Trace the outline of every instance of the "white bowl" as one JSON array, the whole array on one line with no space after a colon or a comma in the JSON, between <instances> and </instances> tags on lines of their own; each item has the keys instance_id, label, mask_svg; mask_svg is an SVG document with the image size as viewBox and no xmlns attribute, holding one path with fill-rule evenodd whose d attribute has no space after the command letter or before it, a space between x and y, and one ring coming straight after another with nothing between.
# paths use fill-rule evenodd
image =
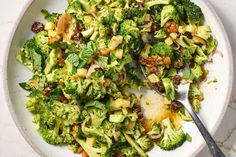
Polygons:
<instances>
[{"instance_id":1,"label":"white bowl","mask_svg":"<svg viewBox=\"0 0 236 157\"><path fill-rule=\"evenodd\" d=\"M3 83L4 85L5 99L16 125L26 140L40 156L55 156L59 157L80 156L74 154L65 147L53 146L46 143L35 130L35 126L32 122L32 115L26 110L24 105L27 99L27 93L19 87L18 83L28 80L32 74L22 65L16 61L15 57L18 52L25 41L33 35L31 32L31 24L35 21L43 21L43 18L40 12L43 7L51 11L58 12L63 12L66 7L66 0L29 0L23 11L19 16L17 23L9 41L9 50L5 55L4 74ZM210 72L208 76L208 80L212 80L217 77L218 82L209 84L207 82L203 83L202 88L205 95L205 99L202 105L202 108L199 115L210 132L214 134L218 127L225 113L230 98L233 81L233 59L229 41L223 26L215 12L208 2L205 0L194 0L202 9L205 15L206 21L212 28L214 36L216 37L219 43L216 54L213 57L213 63L207 64L207 68ZM185 123L183 126L185 131L189 133L192 137L192 143L185 142L183 146L173 151L168 152L160 150L158 147L154 149L149 153L150 157L165 156L177 157L182 156L195 156L203 147L205 143L196 127L193 123Z\"/></svg>"}]
</instances>

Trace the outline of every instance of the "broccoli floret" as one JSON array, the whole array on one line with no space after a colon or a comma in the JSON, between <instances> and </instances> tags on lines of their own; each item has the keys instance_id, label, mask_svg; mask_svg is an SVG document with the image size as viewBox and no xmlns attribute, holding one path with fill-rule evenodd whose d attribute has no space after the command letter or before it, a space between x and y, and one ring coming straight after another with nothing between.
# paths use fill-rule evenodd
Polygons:
<instances>
[{"instance_id":1,"label":"broccoli floret","mask_svg":"<svg viewBox=\"0 0 236 157\"><path fill-rule=\"evenodd\" d=\"M163 29L159 29L161 30L157 31L154 37L158 39L165 39L167 36L167 34L165 30Z\"/></svg>"},{"instance_id":2,"label":"broccoli floret","mask_svg":"<svg viewBox=\"0 0 236 157\"><path fill-rule=\"evenodd\" d=\"M135 17L142 17L144 14L146 12L137 7L130 7L132 8L127 8L122 10L123 19L133 19Z\"/></svg>"},{"instance_id":3,"label":"broccoli floret","mask_svg":"<svg viewBox=\"0 0 236 157\"><path fill-rule=\"evenodd\" d=\"M137 155L137 151L132 147L126 147L121 149L122 154L123 154L127 157L135 157L133 156Z\"/></svg>"},{"instance_id":4,"label":"broccoli floret","mask_svg":"<svg viewBox=\"0 0 236 157\"><path fill-rule=\"evenodd\" d=\"M36 42L34 37L33 39L31 39L27 40L20 52L16 57L17 60L23 64L32 71L36 73L42 71L43 57L41 54L41 50L37 43Z\"/></svg>"},{"instance_id":5,"label":"broccoli floret","mask_svg":"<svg viewBox=\"0 0 236 157\"><path fill-rule=\"evenodd\" d=\"M44 54L48 54L50 50L50 48L48 44L49 44L48 39L48 33L46 31L42 31L38 33L37 33L35 37L35 41L38 46L41 50L42 53Z\"/></svg>"},{"instance_id":6,"label":"broccoli floret","mask_svg":"<svg viewBox=\"0 0 236 157\"><path fill-rule=\"evenodd\" d=\"M35 113L39 113L40 111L41 106L43 102L42 103L42 98L38 96L31 96L33 97L29 97L29 98L25 106L26 106L27 109L31 112L35 114Z\"/></svg>"},{"instance_id":7,"label":"broccoli floret","mask_svg":"<svg viewBox=\"0 0 236 157\"><path fill-rule=\"evenodd\" d=\"M196 36L200 37L205 40L206 40L210 37L211 37L212 32L210 26L206 25L202 26L199 26L197 29L197 31Z\"/></svg>"},{"instance_id":8,"label":"broccoli floret","mask_svg":"<svg viewBox=\"0 0 236 157\"><path fill-rule=\"evenodd\" d=\"M200 66L197 64L196 64L191 68L190 69L191 75L194 77L194 81L195 79L196 81L201 79L203 74L203 72L201 66Z\"/></svg>"},{"instance_id":9,"label":"broccoli floret","mask_svg":"<svg viewBox=\"0 0 236 157\"><path fill-rule=\"evenodd\" d=\"M66 10L67 13L70 14L75 14L78 18L82 13L82 7L79 1L77 0L72 0L68 1L68 6Z\"/></svg>"},{"instance_id":10,"label":"broccoli floret","mask_svg":"<svg viewBox=\"0 0 236 157\"><path fill-rule=\"evenodd\" d=\"M94 10L96 6L96 3L94 1L90 0L78 0L84 11L89 12L95 11Z\"/></svg>"},{"instance_id":11,"label":"broccoli floret","mask_svg":"<svg viewBox=\"0 0 236 157\"><path fill-rule=\"evenodd\" d=\"M76 115L72 108L72 111L70 106L68 107L61 104L60 107L61 108L58 112L58 108L55 110L55 107L51 108L46 106L46 104L41 104L39 113L35 115L33 122L37 124L38 128L38 131L46 142L50 144L58 145L59 144L71 144L75 141L71 133L71 126L72 124L76 124L78 121L78 117L79 113L77 112L76 111Z\"/></svg>"},{"instance_id":12,"label":"broccoli floret","mask_svg":"<svg viewBox=\"0 0 236 157\"><path fill-rule=\"evenodd\" d=\"M171 79L167 78L163 78L162 81L163 85L165 89L165 93L166 97L170 100L174 100L175 98L175 89L173 83L173 81Z\"/></svg>"},{"instance_id":13,"label":"broccoli floret","mask_svg":"<svg viewBox=\"0 0 236 157\"><path fill-rule=\"evenodd\" d=\"M67 125L71 125L77 123L78 123L79 118L80 114L80 110L78 106L73 105L69 104L64 104L60 102L56 101L55 101L49 106L49 110L56 116L62 119L63 119L63 123L65 123Z\"/></svg>"},{"instance_id":14,"label":"broccoli floret","mask_svg":"<svg viewBox=\"0 0 236 157\"><path fill-rule=\"evenodd\" d=\"M98 148L96 147L91 146L84 141L84 140L76 138L76 140L85 151L89 156L90 157L100 157L106 154L108 150L107 146L103 145L102 145L99 147Z\"/></svg>"},{"instance_id":15,"label":"broccoli floret","mask_svg":"<svg viewBox=\"0 0 236 157\"><path fill-rule=\"evenodd\" d=\"M212 36L208 38L206 42L206 50L207 54L209 54L213 53L216 49L218 43L216 39L215 40Z\"/></svg>"},{"instance_id":16,"label":"broccoli floret","mask_svg":"<svg viewBox=\"0 0 236 157\"><path fill-rule=\"evenodd\" d=\"M156 55L157 54L161 56L167 56L172 57L173 55L173 48L165 43L164 42L160 42L156 44L155 44L151 50L150 54L152 55Z\"/></svg>"},{"instance_id":17,"label":"broccoli floret","mask_svg":"<svg viewBox=\"0 0 236 157\"><path fill-rule=\"evenodd\" d=\"M152 0L150 1L149 1L144 4L146 8L149 8L156 5L166 5L171 3L171 0Z\"/></svg>"},{"instance_id":18,"label":"broccoli floret","mask_svg":"<svg viewBox=\"0 0 236 157\"><path fill-rule=\"evenodd\" d=\"M45 66L44 72L45 74L49 74L56 65L57 63L57 53L55 49L53 49L48 56L48 58L46 60L46 68Z\"/></svg>"},{"instance_id":19,"label":"broccoli floret","mask_svg":"<svg viewBox=\"0 0 236 157\"><path fill-rule=\"evenodd\" d=\"M194 24L198 25L201 24L204 18L204 16L202 12L201 8L192 2L188 1L186 1L183 3L184 9L185 9L188 20L188 21L190 24Z\"/></svg>"},{"instance_id":20,"label":"broccoli floret","mask_svg":"<svg viewBox=\"0 0 236 157\"><path fill-rule=\"evenodd\" d=\"M139 155L143 157L147 157L147 154L141 149L143 148L140 148L138 144L128 135L125 133L123 133L128 143L134 148L135 148Z\"/></svg>"},{"instance_id":21,"label":"broccoli floret","mask_svg":"<svg viewBox=\"0 0 236 157\"><path fill-rule=\"evenodd\" d=\"M107 106L109 111L113 111L120 110L123 108L127 108L130 107L130 101L125 99L119 98L115 100L114 99L110 97L108 101L107 102Z\"/></svg>"},{"instance_id":22,"label":"broccoli floret","mask_svg":"<svg viewBox=\"0 0 236 157\"><path fill-rule=\"evenodd\" d=\"M122 24L121 22L120 29L120 34L125 37L126 35L130 35L137 39L138 38L140 37L140 32L138 28L137 27L136 23L132 20L125 20Z\"/></svg>"},{"instance_id":23,"label":"broccoli floret","mask_svg":"<svg viewBox=\"0 0 236 157\"><path fill-rule=\"evenodd\" d=\"M156 122L154 125L153 123L152 129L147 133L149 137L153 139L157 139L161 137L162 132L162 128L159 122L158 125Z\"/></svg>"},{"instance_id":24,"label":"broccoli floret","mask_svg":"<svg viewBox=\"0 0 236 157\"><path fill-rule=\"evenodd\" d=\"M160 123L165 127L163 128L165 128L163 137L158 144L159 147L164 150L171 150L175 149L183 144L186 140L186 136L182 129L177 130L177 129L174 128L169 118L165 119Z\"/></svg>"},{"instance_id":25,"label":"broccoli floret","mask_svg":"<svg viewBox=\"0 0 236 157\"><path fill-rule=\"evenodd\" d=\"M123 112L115 112L114 114L110 114L109 117L109 121L115 123L119 123L123 122L126 117L127 116L121 113Z\"/></svg>"},{"instance_id":26,"label":"broccoli floret","mask_svg":"<svg viewBox=\"0 0 236 157\"><path fill-rule=\"evenodd\" d=\"M198 85L196 84L192 84L190 85L189 94L189 98L192 99L197 99L202 100L203 98L203 94L200 90Z\"/></svg>"},{"instance_id":27,"label":"broccoli floret","mask_svg":"<svg viewBox=\"0 0 236 157\"><path fill-rule=\"evenodd\" d=\"M178 113L179 113L180 117L185 121L192 121L191 115L189 114L185 107L181 107ZM196 111L195 110L195 112L196 112Z\"/></svg>"},{"instance_id":28,"label":"broccoli floret","mask_svg":"<svg viewBox=\"0 0 236 157\"><path fill-rule=\"evenodd\" d=\"M91 121L91 125L95 127L99 127L103 121L106 117L107 110L106 109L105 105L101 103L98 101L92 101L87 103L86 103L84 107L85 107L86 110L90 116Z\"/></svg>"},{"instance_id":29,"label":"broccoli floret","mask_svg":"<svg viewBox=\"0 0 236 157\"><path fill-rule=\"evenodd\" d=\"M143 137L138 138L136 141L143 150L146 151L150 150L153 146L153 144L151 140L146 136L141 136Z\"/></svg>"},{"instance_id":30,"label":"broccoli floret","mask_svg":"<svg viewBox=\"0 0 236 157\"><path fill-rule=\"evenodd\" d=\"M90 58L91 57L96 53L97 49L97 48L96 44L92 41L91 41L86 44L80 45L81 50L79 55L80 61L79 60L80 64L77 66L80 68L82 68L86 66L88 61Z\"/></svg>"},{"instance_id":31,"label":"broccoli floret","mask_svg":"<svg viewBox=\"0 0 236 157\"><path fill-rule=\"evenodd\" d=\"M107 136L111 137L114 135L112 134L113 130L114 124L108 121L109 120L104 120L102 123L100 128L107 134L105 135L109 135Z\"/></svg>"},{"instance_id":32,"label":"broccoli floret","mask_svg":"<svg viewBox=\"0 0 236 157\"><path fill-rule=\"evenodd\" d=\"M55 23L57 20L60 14L56 13L49 13L46 9L42 9L41 12L46 20L49 22L51 22Z\"/></svg>"},{"instance_id":33,"label":"broccoli floret","mask_svg":"<svg viewBox=\"0 0 236 157\"><path fill-rule=\"evenodd\" d=\"M204 98L203 94L200 90L198 85L196 84L191 84L189 92L189 98L191 103L194 110L194 111L198 113L200 109L201 103L201 102Z\"/></svg>"},{"instance_id":34,"label":"broccoli floret","mask_svg":"<svg viewBox=\"0 0 236 157\"><path fill-rule=\"evenodd\" d=\"M176 22L178 22L179 18L179 14L178 13L173 5L166 5L168 6L164 6L162 11L161 12L161 26L163 27L167 21L168 22L170 20L172 20Z\"/></svg>"},{"instance_id":35,"label":"broccoli floret","mask_svg":"<svg viewBox=\"0 0 236 157\"><path fill-rule=\"evenodd\" d=\"M112 144L112 141L106 133L100 128L100 129L96 127L89 125L91 126L86 126L86 124L89 120L91 118L86 117L86 118L83 122L81 128L82 132L86 135L94 136L99 137L101 141L106 142L108 145L109 148Z\"/></svg>"},{"instance_id":36,"label":"broccoli floret","mask_svg":"<svg viewBox=\"0 0 236 157\"><path fill-rule=\"evenodd\" d=\"M197 53L194 57L194 61L199 65L201 65L205 63L207 60L208 62L208 58L200 47L197 47L196 49L196 53Z\"/></svg>"},{"instance_id":37,"label":"broccoli floret","mask_svg":"<svg viewBox=\"0 0 236 157\"><path fill-rule=\"evenodd\" d=\"M194 111L197 113L199 113L201 106L201 101L197 99L193 99L191 100L190 101L190 102Z\"/></svg>"},{"instance_id":38,"label":"broccoli floret","mask_svg":"<svg viewBox=\"0 0 236 157\"><path fill-rule=\"evenodd\" d=\"M182 35L182 36L175 41L181 46L185 48L190 48L194 45L192 41L187 37Z\"/></svg>"}]
</instances>

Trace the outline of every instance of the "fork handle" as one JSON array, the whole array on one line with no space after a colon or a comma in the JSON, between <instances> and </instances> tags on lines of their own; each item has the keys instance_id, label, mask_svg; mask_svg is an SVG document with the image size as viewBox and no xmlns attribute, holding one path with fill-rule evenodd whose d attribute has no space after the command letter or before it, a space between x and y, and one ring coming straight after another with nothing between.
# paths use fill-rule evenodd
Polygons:
<instances>
[{"instance_id":1,"label":"fork handle","mask_svg":"<svg viewBox=\"0 0 236 157\"><path fill-rule=\"evenodd\" d=\"M193 120L197 126L199 130L206 142L210 151L213 156L214 157L225 157L224 153L221 150L217 145L213 138L212 137L203 124L197 115L194 111L191 106L189 101L187 102L183 102L185 103L189 103L188 107L189 105L191 108L186 108L191 116Z\"/></svg>"}]
</instances>

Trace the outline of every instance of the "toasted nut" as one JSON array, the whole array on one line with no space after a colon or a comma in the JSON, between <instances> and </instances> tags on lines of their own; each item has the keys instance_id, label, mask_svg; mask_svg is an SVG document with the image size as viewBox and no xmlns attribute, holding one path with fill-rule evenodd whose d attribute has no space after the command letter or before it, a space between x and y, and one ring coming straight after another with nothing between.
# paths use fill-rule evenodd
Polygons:
<instances>
[{"instance_id":1,"label":"toasted nut","mask_svg":"<svg viewBox=\"0 0 236 157\"><path fill-rule=\"evenodd\" d=\"M48 41L50 42L48 43L54 43L59 40L58 38L54 37L49 37Z\"/></svg>"},{"instance_id":2,"label":"toasted nut","mask_svg":"<svg viewBox=\"0 0 236 157\"><path fill-rule=\"evenodd\" d=\"M69 27L70 23L71 25L72 20L71 16L69 14L65 13L66 14L63 14L59 17L56 30L58 35L64 35L67 31Z\"/></svg>"},{"instance_id":3,"label":"toasted nut","mask_svg":"<svg viewBox=\"0 0 236 157\"><path fill-rule=\"evenodd\" d=\"M100 54L104 56L108 55L111 50L109 49L111 48L103 48L100 50Z\"/></svg>"},{"instance_id":4,"label":"toasted nut","mask_svg":"<svg viewBox=\"0 0 236 157\"><path fill-rule=\"evenodd\" d=\"M175 21L170 21L165 24L165 28L166 28L168 32L175 33L178 31L179 25L180 24L173 22Z\"/></svg>"},{"instance_id":5,"label":"toasted nut","mask_svg":"<svg viewBox=\"0 0 236 157\"><path fill-rule=\"evenodd\" d=\"M170 57L166 57L163 59L163 63L166 65L170 65L171 64L171 60Z\"/></svg>"}]
</instances>

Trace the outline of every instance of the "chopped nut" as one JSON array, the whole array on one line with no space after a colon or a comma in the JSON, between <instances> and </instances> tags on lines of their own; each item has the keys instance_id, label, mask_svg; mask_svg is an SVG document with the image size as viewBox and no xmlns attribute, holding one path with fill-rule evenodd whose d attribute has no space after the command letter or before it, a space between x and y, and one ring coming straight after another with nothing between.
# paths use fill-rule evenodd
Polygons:
<instances>
[{"instance_id":1,"label":"chopped nut","mask_svg":"<svg viewBox=\"0 0 236 157\"><path fill-rule=\"evenodd\" d=\"M66 14L62 14L59 18L57 24L57 26L56 30L58 35L64 35L67 31L69 27L70 23L71 25L72 20L71 16L69 14L65 13Z\"/></svg>"},{"instance_id":2,"label":"chopped nut","mask_svg":"<svg viewBox=\"0 0 236 157\"><path fill-rule=\"evenodd\" d=\"M179 24L174 22L175 21L170 21L165 24L165 28L166 28L168 32L173 33L174 33L178 32Z\"/></svg>"},{"instance_id":3,"label":"chopped nut","mask_svg":"<svg viewBox=\"0 0 236 157\"><path fill-rule=\"evenodd\" d=\"M170 65L171 63L171 58L170 57L166 57L163 59L163 63L166 65Z\"/></svg>"},{"instance_id":4,"label":"chopped nut","mask_svg":"<svg viewBox=\"0 0 236 157\"><path fill-rule=\"evenodd\" d=\"M111 50L110 48L103 48L100 50L100 54L104 56L107 56Z\"/></svg>"}]
</instances>

